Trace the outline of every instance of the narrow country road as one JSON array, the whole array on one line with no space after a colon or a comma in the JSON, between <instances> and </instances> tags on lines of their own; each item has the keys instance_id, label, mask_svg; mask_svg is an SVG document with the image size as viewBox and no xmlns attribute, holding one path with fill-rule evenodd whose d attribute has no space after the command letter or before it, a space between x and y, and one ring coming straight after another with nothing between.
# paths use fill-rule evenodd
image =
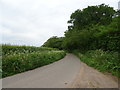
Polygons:
<instances>
[{"instance_id":1,"label":"narrow country road","mask_svg":"<svg viewBox=\"0 0 120 90\"><path fill-rule=\"evenodd\" d=\"M80 62L79 58L72 54L67 54L64 58L52 64L41 67L34 70L29 71L19 74L15 75L10 77L4 78L2 83L3 88L118 88L118 78L114 76L107 74L102 73L97 70L94 69L88 66L82 62Z\"/></svg>"},{"instance_id":2,"label":"narrow country road","mask_svg":"<svg viewBox=\"0 0 120 90\"><path fill-rule=\"evenodd\" d=\"M64 88L70 83L71 83L79 72L80 68L80 60L75 56L71 54L67 54L64 59L62 59L52 64L44 66L40 68L23 73L15 75L10 77L4 78L2 82L3 82L3 88Z\"/></svg>"}]
</instances>

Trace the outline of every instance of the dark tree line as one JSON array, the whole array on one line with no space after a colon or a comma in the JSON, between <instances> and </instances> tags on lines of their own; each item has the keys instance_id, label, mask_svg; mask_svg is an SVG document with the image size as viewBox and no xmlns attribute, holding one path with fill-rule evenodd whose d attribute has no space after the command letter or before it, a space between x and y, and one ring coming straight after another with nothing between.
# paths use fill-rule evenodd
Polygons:
<instances>
[{"instance_id":1,"label":"dark tree line","mask_svg":"<svg viewBox=\"0 0 120 90\"><path fill-rule=\"evenodd\" d=\"M49 39L45 42L43 46L48 47L56 48L60 49L64 49L69 51L76 50L84 51L98 49L113 51L119 51L120 40L120 11L116 11L111 7L107 5L103 4L95 6L87 6L89 7L82 9L84 10L79 10L79 9L75 11L75 12L71 14L70 19L68 22L69 23L72 25L68 26L68 29L65 33L65 37L53 37Z\"/></svg>"}]
</instances>

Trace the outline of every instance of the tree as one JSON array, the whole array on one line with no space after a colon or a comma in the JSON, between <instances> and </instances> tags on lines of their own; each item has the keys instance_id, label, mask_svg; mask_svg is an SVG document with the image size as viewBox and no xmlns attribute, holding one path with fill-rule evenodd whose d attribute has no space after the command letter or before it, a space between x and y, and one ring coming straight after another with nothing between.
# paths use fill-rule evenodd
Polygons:
<instances>
[{"instance_id":1,"label":"tree","mask_svg":"<svg viewBox=\"0 0 120 90\"><path fill-rule=\"evenodd\" d=\"M86 8L82 10L79 10L79 9L75 11L75 12L71 14L70 20L67 22L73 25L69 26L68 27L69 30L75 29L76 30L80 30L84 28L89 25L94 24L107 25L111 23L112 19L113 15L114 17L115 11L112 7L107 6L109 5L102 4L101 5L95 6L89 6Z\"/></svg>"},{"instance_id":2,"label":"tree","mask_svg":"<svg viewBox=\"0 0 120 90\"><path fill-rule=\"evenodd\" d=\"M46 47L57 48L61 50L62 48L63 37L60 37L54 36L50 38L43 44L43 47Z\"/></svg>"},{"instance_id":3,"label":"tree","mask_svg":"<svg viewBox=\"0 0 120 90\"><path fill-rule=\"evenodd\" d=\"M119 51L119 46L120 42L119 37L120 39L119 33L120 35L120 20L119 11L116 12L113 8L108 6L109 5L100 4L102 5L94 6L87 6L89 7L82 9L84 10L79 10L79 9L75 11L75 12L71 14L70 19L68 22L69 23L72 25L68 26L68 30L65 33L65 37L56 37L56 36L49 39L45 42L43 46L55 48L68 50L69 51L75 50L76 49L82 51L93 50L98 49L115 51Z\"/></svg>"}]
</instances>

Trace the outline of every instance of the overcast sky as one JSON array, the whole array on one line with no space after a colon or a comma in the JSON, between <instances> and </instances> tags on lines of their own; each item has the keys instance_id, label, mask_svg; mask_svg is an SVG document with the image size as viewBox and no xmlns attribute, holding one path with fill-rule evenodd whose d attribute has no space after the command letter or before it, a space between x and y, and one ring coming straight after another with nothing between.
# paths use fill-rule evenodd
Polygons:
<instances>
[{"instance_id":1,"label":"overcast sky","mask_svg":"<svg viewBox=\"0 0 120 90\"><path fill-rule=\"evenodd\" d=\"M0 37L2 34L2 42L0 42L1 43L7 43L18 45L25 45L40 46L49 38L53 36L60 36L58 37L64 36L64 33L67 29L67 21L68 21L71 14L73 12L78 9L81 9L86 8L89 4L89 6L94 5L98 5L104 3L108 5L108 4L116 9L118 8L118 0L0 0L0 26Z\"/></svg>"}]
</instances>

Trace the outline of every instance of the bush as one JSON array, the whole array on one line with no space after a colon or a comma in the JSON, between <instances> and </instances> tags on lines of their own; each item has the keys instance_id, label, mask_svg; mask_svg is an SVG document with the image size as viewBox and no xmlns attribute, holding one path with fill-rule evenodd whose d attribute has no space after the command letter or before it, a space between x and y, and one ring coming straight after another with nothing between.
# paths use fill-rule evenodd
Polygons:
<instances>
[{"instance_id":1,"label":"bush","mask_svg":"<svg viewBox=\"0 0 120 90\"><path fill-rule=\"evenodd\" d=\"M1 59L2 57L2 68L0 65L0 75L2 72L2 77L6 77L12 75L26 71L39 67L41 67L41 66L49 64L62 58L65 56L65 52L64 51L60 51L56 49L45 47L39 47L27 46L23 46L7 45L2 45L2 51L1 49L2 53L1 51L2 56L0 56Z\"/></svg>"},{"instance_id":2,"label":"bush","mask_svg":"<svg viewBox=\"0 0 120 90\"><path fill-rule=\"evenodd\" d=\"M60 37L54 36L50 38L41 46L45 47L56 48L60 50L61 50L64 48L62 47L63 37Z\"/></svg>"},{"instance_id":3,"label":"bush","mask_svg":"<svg viewBox=\"0 0 120 90\"><path fill-rule=\"evenodd\" d=\"M35 52L23 54L19 53L18 55L14 54L16 55L11 55L3 57L2 64L2 71L3 69L2 77L6 77L12 75L26 71L39 67L41 67L41 66L49 64L54 62L55 61L56 61L64 57L65 56L65 52L63 51L50 51L48 52Z\"/></svg>"},{"instance_id":4,"label":"bush","mask_svg":"<svg viewBox=\"0 0 120 90\"><path fill-rule=\"evenodd\" d=\"M2 45L2 56L12 55L10 54L14 55L13 54L25 53L38 52L39 51L40 52L47 51L58 50L56 49L45 47L41 47L27 46L23 46L9 45Z\"/></svg>"}]
</instances>

